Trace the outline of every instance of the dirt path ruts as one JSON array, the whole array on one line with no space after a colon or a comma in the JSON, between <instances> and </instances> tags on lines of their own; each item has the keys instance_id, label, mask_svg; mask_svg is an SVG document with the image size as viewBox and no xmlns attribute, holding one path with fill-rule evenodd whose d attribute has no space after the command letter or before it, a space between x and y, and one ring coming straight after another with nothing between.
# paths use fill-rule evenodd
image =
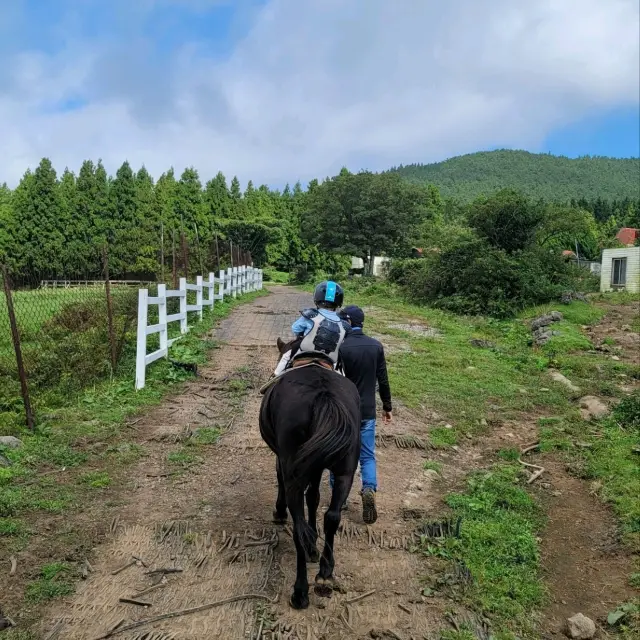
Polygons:
<instances>
[{"instance_id":1,"label":"dirt path ruts","mask_svg":"<svg viewBox=\"0 0 640 640\"><path fill-rule=\"evenodd\" d=\"M275 625L291 638L357 638L374 628L426 633L440 616L440 606L428 607L419 597L420 558L408 551L415 522L403 520L402 512L408 500L412 508L427 509L439 500L429 490L420 474L422 451L388 446L379 450L379 522L369 530L362 523L357 481L336 547L337 558L336 575L346 592L327 600L312 595L312 605L306 612L293 612L286 603L294 578L294 547L288 532L270 523L276 488L273 456L260 437L256 419L261 398L256 389L275 364L274 338L285 333L299 310L310 302L306 295L288 288L275 287L272 295L235 310L232 321L224 322L217 334L227 343L213 354L212 361L180 396L168 399L137 424L139 441L144 442L148 455L129 471L130 493L113 520L109 517L107 540L95 550L91 573L72 597L56 605L44 625L45 636L60 620L64 624L61 637L71 640L97 638L123 620L129 623L158 614L193 607L249 592L281 597L275 605L248 600L148 626L116 636L130 640L155 629L158 639L248 638L255 636L261 619L278 621ZM184 447L178 442L187 430L214 423L228 427L218 444L197 450L204 460L176 476L166 457ZM118 601L154 584L154 577L145 573L156 568L183 570L165 575L165 584L137 598L153 605L147 609ZM413 423L399 411L392 432L424 435L424 426ZM374 589L376 593L348 606L344 602ZM133 555L149 566L134 565L112 574L129 563ZM321 489L326 506L328 483ZM318 567L309 566L311 581ZM277 535L277 548L268 542Z\"/></svg>"},{"instance_id":2,"label":"dirt path ruts","mask_svg":"<svg viewBox=\"0 0 640 640\"><path fill-rule=\"evenodd\" d=\"M276 491L274 457L260 438L256 419L261 399L256 390L276 363L274 344L277 335L286 335L298 310L311 302L307 295L285 287L272 287L272 295L237 309L217 332L226 345L213 353L212 361L180 396L169 399L138 423L138 440L144 443L149 455L129 471L131 490L124 505L104 511L110 532L91 558L93 571L71 599L55 604L43 626L44 637L61 620L64 625L60 638L75 640L97 638L123 620L131 622L248 593L279 599L275 603L247 600L143 627L114 636L125 640L276 639L354 640L369 637L372 629L392 632L378 637L422 638L445 625L443 614L452 603L442 598L421 598L420 576L429 571L429 563L410 550L416 523L412 516L442 512L441 498L471 470L489 465L498 449L535 440L535 421L501 425L478 441L445 453L397 448L392 442L378 449L378 523L369 529L362 523L358 491L360 481L357 477L336 545L336 576L345 591L327 600L311 594L311 606L306 611L294 612L287 604L294 578L295 553L290 534L270 522ZM219 443L196 451L203 461L177 476L166 456L181 451L185 429L220 424L227 428ZM426 438L427 425L398 405L388 434L407 434ZM178 568L183 571L167 575L161 585L138 598L153 605L147 609L118 601L154 584L149 569ZM571 513L562 515L563 529L548 528L551 546L564 546L562 538L574 539L580 524ZM561 609L551 612L545 628L556 630L559 617L583 603L554 584L555 598L565 598ZM546 476L544 494L552 494L566 479L566 472L559 466ZM444 464L441 479L421 470L424 457L438 457ZM605 506L591 503L606 530L612 526ZM134 554L150 566L132 565L113 576L113 572L128 564ZM321 523L328 496L328 482L322 485ZM587 494L587 485L573 479L572 491ZM309 565L309 576L312 581L318 567ZM570 572L580 557L572 557ZM596 556L599 566L608 559Z\"/></svg>"}]
</instances>

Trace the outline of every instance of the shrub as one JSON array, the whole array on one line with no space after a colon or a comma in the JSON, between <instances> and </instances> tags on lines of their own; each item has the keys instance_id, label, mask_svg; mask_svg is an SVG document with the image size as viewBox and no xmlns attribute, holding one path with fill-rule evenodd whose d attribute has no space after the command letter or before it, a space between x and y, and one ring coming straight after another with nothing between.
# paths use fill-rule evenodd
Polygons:
<instances>
[{"instance_id":1,"label":"shrub","mask_svg":"<svg viewBox=\"0 0 640 640\"><path fill-rule=\"evenodd\" d=\"M500 318L511 317L526 306L546 303L558 298L564 289L571 288L573 281L571 268L558 256L536 247L510 253L490 245L486 240L477 239L421 260L404 261L393 267L391 276L394 281L402 284L408 296L415 300L457 313L475 315L488 315Z\"/></svg>"}]
</instances>

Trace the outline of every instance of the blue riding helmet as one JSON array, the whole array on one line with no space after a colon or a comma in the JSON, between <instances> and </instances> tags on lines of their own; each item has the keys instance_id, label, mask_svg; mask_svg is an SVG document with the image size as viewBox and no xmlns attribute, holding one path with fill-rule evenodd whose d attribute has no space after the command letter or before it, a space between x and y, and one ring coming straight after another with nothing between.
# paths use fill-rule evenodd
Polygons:
<instances>
[{"instance_id":1,"label":"blue riding helmet","mask_svg":"<svg viewBox=\"0 0 640 640\"><path fill-rule=\"evenodd\" d=\"M344 298L344 291L340 285L332 281L324 281L316 286L314 293L314 303L319 306L322 305L328 305L337 308L342 306Z\"/></svg>"}]
</instances>

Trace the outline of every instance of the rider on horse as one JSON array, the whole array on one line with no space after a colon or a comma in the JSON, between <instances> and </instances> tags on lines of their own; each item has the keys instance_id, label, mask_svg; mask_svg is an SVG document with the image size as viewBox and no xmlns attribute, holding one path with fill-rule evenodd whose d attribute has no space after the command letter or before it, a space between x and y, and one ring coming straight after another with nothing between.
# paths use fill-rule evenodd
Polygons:
<instances>
[{"instance_id":1,"label":"rider on horse","mask_svg":"<svg viewBox=\"0 0 640 640\"><path fill-rule=\"evenodd\" d=\"M308 357L324 362L335 368L338 362L339 350L347 331L345 324L335 311L342 306L344 295L343 288L338 284L331 281L325 281L315 286L314 297L315 309L310 308L301 311L301 316L292 324L292 331L298 339L291 350L284 353L274 372L273 376L279 376L297 360L303 357Z\"/></svg>"}]
</instances>

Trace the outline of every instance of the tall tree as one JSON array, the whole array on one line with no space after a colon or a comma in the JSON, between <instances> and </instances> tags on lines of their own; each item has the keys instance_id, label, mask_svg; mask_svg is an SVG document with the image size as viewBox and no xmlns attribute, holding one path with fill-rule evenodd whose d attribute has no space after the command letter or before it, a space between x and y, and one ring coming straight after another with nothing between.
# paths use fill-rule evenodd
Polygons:
<instances>
[{"instance_id":1,"label":"tall tree","mask_svg":"<svg viewBox=\"0 0 640 640\"><path fill-rule=\"evenodd\" d=\"M204 197L205 212L209 220L209 228L215 228L221 221L230 218L231 200L231 196L228 189L225 176L221 171L216 176L207 182Z\"/></svg>"},{"instance_id":2,"label":"tall tree","mask_svg":"<svg viewBox=\"0 0 640 640\"><path fill-rule=\"evenodd\" d=\"M344 168L338 176L326 180L320 185L315 185L308 195L308 203L303 226L308 239L319 244L323 249L346 255L354 255L362 258L367 266L367 271L371 274L375 257L384 254L389 256L406 253L416 226L422 222L426 215L427 194L423 187L405 182L396 174L375 174L364 171L354 175Z\"/></svg>"},{"instance_id":3,"label":"tall tree","mask_svg":"<svg viewBox=\"0 0 640 640\"><path fill-rule=\"evenodd\" d=\"M129 163L125 161L117 171L115 179L111 183L109 189L109 217L107 231L107 237L110 248L110 267L112 272L122 275L132 271L136 262L140 238L140 230L138 212L137 192L134 174Z\"/></svg>"},{"instance_id":4,"label":"tall tree","mask_svg":"<svg viewBox=\"0 0 640 640\"><path fill-rule=\"evenodd\" d=\"M60 219L61 213L61 202L56 173L49 159L43 158L33 174L27 172L21 181L14 198L15 238L19 265L22 270L27 270L34 276L55 276L63 272L64 268L63 262L65 238Z\"/></svg>"}]
</instances>

